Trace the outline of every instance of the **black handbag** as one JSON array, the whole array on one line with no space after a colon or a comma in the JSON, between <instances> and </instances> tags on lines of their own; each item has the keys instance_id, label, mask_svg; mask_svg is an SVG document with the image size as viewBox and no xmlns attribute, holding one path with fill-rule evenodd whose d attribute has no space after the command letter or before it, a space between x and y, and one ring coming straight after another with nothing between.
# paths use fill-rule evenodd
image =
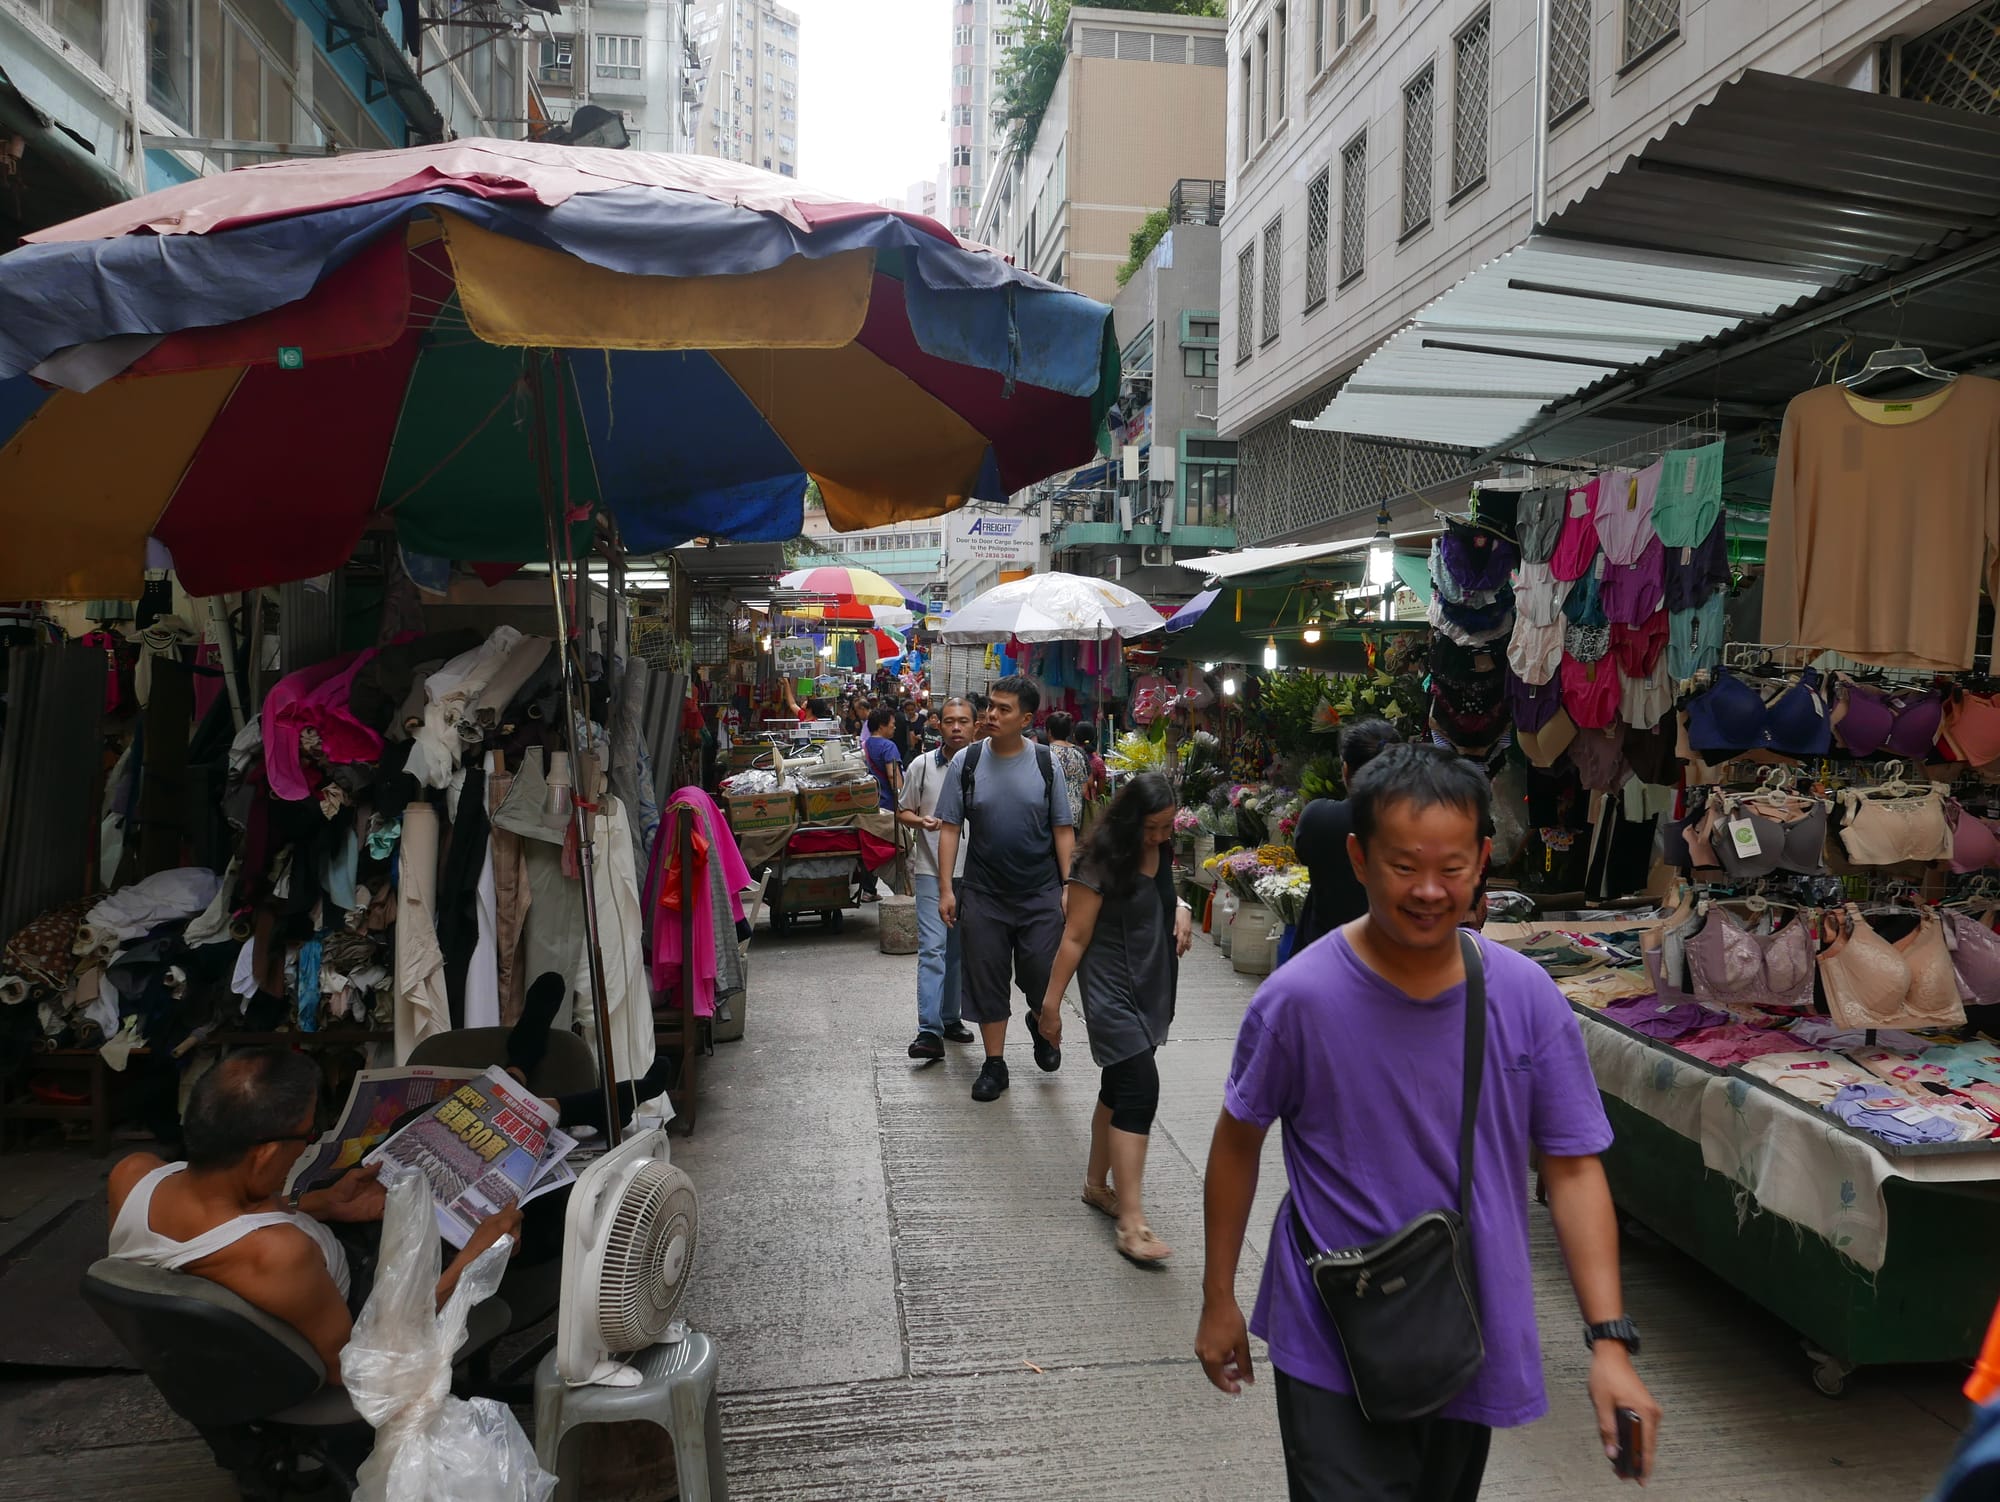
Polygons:
<instances>
[{"instance_id":1,"label":"black handbag","mask_svg":"<svg viewBox=\"0 0 2000 1502\"><path fill-rule=\"evenodd\" d=\"M1483 962L1477 939L1462 930L1459 935L1466 975L1465 1056L1457 1209L1427 1212L1390 1235L1368 1245L1333 1251L1317 1250L1293 1198L1289 1216L1293 1237L1341 1342L1356 1399L1366 1419L1375 1424L1426 1418L1442 1409L1479 1371L1485 1355L1469 1236L1475 1132L1481 1087L1487 1016Z\"/></svg>"}]
</instances>

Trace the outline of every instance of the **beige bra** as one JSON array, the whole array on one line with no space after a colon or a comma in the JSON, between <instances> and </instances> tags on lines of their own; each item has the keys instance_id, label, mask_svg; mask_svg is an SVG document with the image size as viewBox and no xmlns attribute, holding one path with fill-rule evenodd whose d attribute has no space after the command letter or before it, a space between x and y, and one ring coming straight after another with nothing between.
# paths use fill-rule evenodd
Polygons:
<instances>
[{"instance_id":1,"label":"beige bra","mask_svg":"<svg viewBox=\"0 0 2000 1502\"><path fill-rule=\"evenodd\" d=\"M1923 791L1904 796L1882 797L1851 790L1839 794L1845 818L1839 837L1850 861L1857 865L1890 865L1906 862L1929 862L1951 858L1953 851L1952 831L1946 813L1946 787L1933 782Z\"/></svg>"},{"instance_id":2,"label":"beige bra","mask_svg":"<svg viewBox=\"0 0 2000 1502\"><path fill-rule=\"evenodd\" d=\"M1966 1020L1951 956L1937 914L1926 911L1916 931L1895 944L1882 939L1852 903L1842 911L1829 911L1824 917L1833 941L1818 959L1832 1021L1846 1029L1913 1029L1962 1025Z\"/></svg>"}]
</instances>

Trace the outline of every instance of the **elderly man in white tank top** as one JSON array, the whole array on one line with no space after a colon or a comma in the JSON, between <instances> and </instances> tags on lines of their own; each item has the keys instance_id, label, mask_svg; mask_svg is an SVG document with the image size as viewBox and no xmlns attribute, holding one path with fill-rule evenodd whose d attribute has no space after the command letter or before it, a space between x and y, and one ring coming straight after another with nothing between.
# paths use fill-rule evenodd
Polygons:
<instances>
[{"instance_id":1,"label":"elderly man in white tank top","mask_svg":"<svg viewBox=\"0 0 2000 1502\"><path fill-rule=\"evenodd\" d=\"M339 1356L352 1331L345 1251L325 1222L379 1221L385 1200L373 1168L352 1171L328 1189L305 1194L293 1205L282 1197L283 1186L304 1148L314 1140L321 1074L313 1059L281 1048L259 1048L228 1056L195 1083L182 1123L186 1161L167 1163L155 1155L137 1152L116 1164L109 1177L110 1256L205 1277L295 1328L316 1348L332 1384L340 1383ZM518 1248L520 1212L512 1206L485 1221L440 1277L435 1295L440 1306L455 1286L462 1269L502 1235L513 1233Z\"/></svg>"}]
</instances>

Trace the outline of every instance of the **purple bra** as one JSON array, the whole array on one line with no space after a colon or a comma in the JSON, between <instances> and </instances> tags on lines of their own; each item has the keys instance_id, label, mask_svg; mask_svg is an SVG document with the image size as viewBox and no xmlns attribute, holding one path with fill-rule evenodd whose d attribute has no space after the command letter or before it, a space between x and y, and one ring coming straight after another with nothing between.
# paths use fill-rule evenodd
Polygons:
<instances>
[{"instance_id":1,"label":"purple bra","mask_svg":"<svg viewBox=\"0 0 2000 1502\"><path fill-rule=\"evenodd\" d=\"M1719 908L1712 911L1700 929L1685 940L1685 950L1696 997L1705 1002L1724 1006L1811 1010L1816 952L1804 918L1797 916L1771 935L1750 934L1732 914Z\"/></svg>"},{"instance_id":2,"label":"purple bra","mask_svg":"<svg viewBox=\"0 0 2000 1502\"><path fill-rule=\"evenodd\" d=\"M1962 998L1975 1004L1992 1004L2000 999L2000 934L1960 912L1947 909L1941 912L1953 938L1953 965Z\"/></svg>"},{"instance_id":3,"label":"purple bra","mask_svg":"<svg viewBox=\"0 0 2000 1502\"><path fill-rule=\"evenodd\" d=\"M1936 690L1888 692L1840 676L1837 693L1842 710L1834 719L1834 735L1852 756L1867 757L1883 754L1919 761L1932 757L1942 722L1943 700Z\"/></svg>"}]
</instances>

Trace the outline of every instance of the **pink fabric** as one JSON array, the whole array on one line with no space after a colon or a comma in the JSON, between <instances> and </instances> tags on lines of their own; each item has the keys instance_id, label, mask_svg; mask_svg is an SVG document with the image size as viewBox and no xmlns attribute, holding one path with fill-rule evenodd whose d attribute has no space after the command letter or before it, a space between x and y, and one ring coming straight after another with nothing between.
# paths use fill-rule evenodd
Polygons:
<instances>
[{"instance_id":1,"label":"pink fabric","mask_svg":"<svg viewBox=\"0 0 2000 1502\"><path fill-rule=\"evenodd\" d=\"M1787 1031L1756 1028L1741 1024L1730 1024L1707 1030L1676 1041L1673 1045L1678 1050L1718 1066L1736 1064L1766 1054L1792 1052L1798 1049L1799 1039Z\"/></svg>"},{"instance_id":2,"label":"pink fabric","mask_svg":"<svg viewBox=\"0 0 2000 1502\"><path fill-rule=\"evenodd\" d=\"M797 831L789 837L786 849L789 857L800 858L851 853L857 850L868 869L875 870L893 860L896 853L895 845L859 828L819 828Z\"/></svg>"},{"instance_id":3,"label":"pink fabric","mask_svg":"<svg viewBox=\"0 0 2000 1502\"><path fill-rule=\"evenodd\" d=\"M744 916L739 893L752 882L727 823L711 798L700 788L690 785L676 789L662 815L677 807L695 810L697 831L708 840L707 852L693 854L692 975L695 1014L705 1016L713 1015L718 962L712 903L709 898L709 861L719 859L733 917L740 922ZM672 855L669 847L670 818L663 815L650 857L646 885L646 909L651 925L648 959L652 989L656 998L674 993L681 981L683 969L680 914L661 905L660 884ZM736 942L733 931L725 942Z\"/></svg>"},{"instance_id":4,"label":"pink fabric","mask_svg":"<svg viewBox=\"0 0 2000 1502\"><path fill-rule=\"evenodd\" d=\"M323 756L330 762L346 764L377 761L385 749L380 735L352 715L348 701L352 678L378 651L373 647L360 652L344 654L285 676L269 691L262 709L262 738L269 785L275 798L299 802L314 796L315 788L307 777L300 759L300 732L310 726L320 733Z\"/></svg>"}]
</instances>

